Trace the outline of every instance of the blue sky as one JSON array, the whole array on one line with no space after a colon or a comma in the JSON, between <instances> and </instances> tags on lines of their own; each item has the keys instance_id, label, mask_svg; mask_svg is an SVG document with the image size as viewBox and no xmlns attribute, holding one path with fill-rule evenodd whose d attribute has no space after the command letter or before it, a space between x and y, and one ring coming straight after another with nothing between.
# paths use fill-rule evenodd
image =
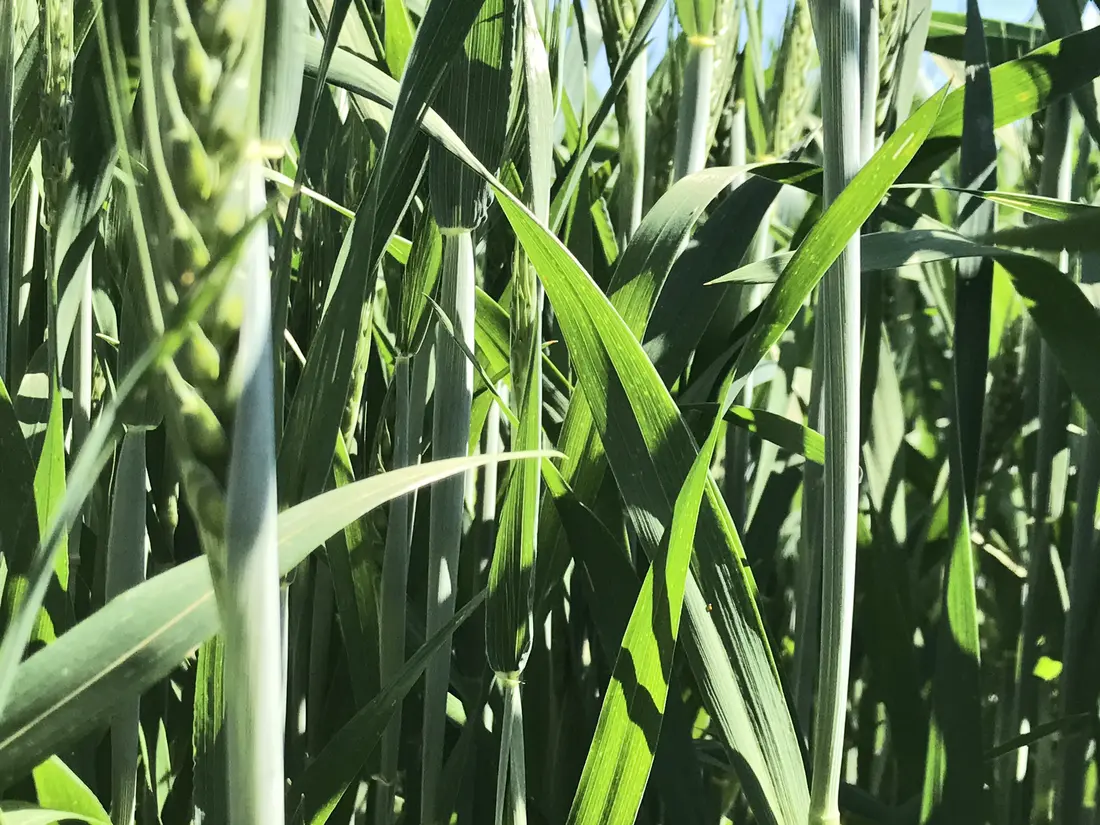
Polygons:
<instances>
[{"instance_id":1,"label":"blue sky","mask_svg":"<svg viewBox=\"0 0 1100 825\"><path fill-rule=\"evenodd\" d=\"M1026 21L1034 14L1036 5L1035 0L979 0L979 6L984 16L1018 22ZM938 10L963 12L966 5L965 0L933 0L933 7Z\"/></svg>"},{"instance_id":2,"label":"blue sky","mask_svg":"<svg viewBox=\"0 0 1100 825\"><path fill-rule=\"evenodd\" d=\"M985 17L1020 22L1029 20L1035 12L1036 0L979 0L979 7ZM791 0L760 0L763 11L764 42L778 42ZM650 48L650 71L654 70L666 47L664 36L654 36ZM606 62L602 58L597 65L593 79L598 89L605 90L611 79ZM933 0L933 9L960 12L965 10L966 0ZM669 1L653 29L654 35L667 31L669 10L673 4Z\"/></svg>"},{"instance_id":3,"label":"blue sky","mask_svg":"<svg viewBox=\"0 0 1100 825\"><path fill-rule=\"evenodd\" d=\"M979 5L984 17L1019 22L1029 20L1036 10L1036 0L979 0ZM790 4L790 0L760 0L762 4L764 32L765 40L778 39ZM933 8L939 10L961 12L965 11L966 0L933 0ZM659 22L654 30L663 30Z\"/></svg>"},{"instance_id":4,"label":"blue sky","mask_svg":"<svg viewBox=\"0 0 1100 825\"><path fill-rule=\"evenodd\" d=\"M1027 21L1033 15L1036 5L1035 0L979 0L979 5L984 17L1019 22ZM765 37L778 37L789 4L788 0L761 0L764 14ZM939 10L961 12L965 11L966 0L933 0L933 8Z\"/></svg>"}]
</instances>

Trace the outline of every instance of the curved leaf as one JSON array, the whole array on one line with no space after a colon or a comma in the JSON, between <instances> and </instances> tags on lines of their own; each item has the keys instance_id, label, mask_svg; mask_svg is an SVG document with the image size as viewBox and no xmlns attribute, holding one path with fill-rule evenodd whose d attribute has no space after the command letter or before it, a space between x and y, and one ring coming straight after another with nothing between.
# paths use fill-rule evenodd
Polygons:
<instances>
[{"instance_id":1,"label":"curved leaf","mask_svg":"<svg viewBox=\"0 0 1100 825\"><path fill-rule=\"evenodd\" d=\"M981 199L1019 210L1028 214L1053 220L1065 220L1072 217L1090 214L1094 216L1100 213L1100 206L1025 193L1007 191L987 190L944 185L938 184L899 184L891 187L891 191L918 190L922 189L944 191Z\"/></svg>"},{"instance_id":2,"label":"curved leaf","mask_svg":"<svg viewBox=\"0 0 1100 825\"><path fill-rule=\"evenodd\" d=\"M52 756L34 769L33 776L39 804L46 808L67 811L71 815L89 822L109 823L110 817L94 794L68 766L57 757Z\"/></svg>"},{"instance_id":3,"label":"curved leaf","mask_svg":"<svg viewBox=\"0 0 1100 825\"><path fill-rule=\"evenodd\" d=\"M983 23L990 64L994 66L1007 61L1020 58L1041 44L1046 39L1042 27L987 18ZM926 47L928 51L955 60L964 60L964 37L966 30L966 14L957 12L933 11L931 18Z\"/></svg>"},{"instance_id":4,"label":"curved leaf","mask_svg":"<svg viewBox=\"0 0 1100 825\"><path fill-rule=\"evenodd\" d=\"M0 809L5 825L55 825L59 822L79 821L93 825L111 825L109 819L90 818L71 811L55 810L14 802L0 803Z\"/></svg>"},{"instance_id":5,"label":"curved leaf","mask_svg":"<svg viewBox=\"0 0 1100 825\"><path fill-rule=\"evenodd\" d=\"M748 408L734 405L728 410L725 417L726 422L758 435L762 439L794 454L798 454L817 464L824 464L824 437L818 432L784 416L762 409ZM699 412L712 417L718 410L719 404L700 404L681 407L686 412Z\"/></svg>"},{"instance_id":6,"label":"curved leaf","mask_svg":"<svg viewBox=\"0 0 1100 825\"><path fill-rule=\"evenodd\" d=\"M1000 128L1040 111L1051 103L1075 92L1100 74L1100 29L1090 29L1046 44L1022 57L996 66L990 73L993 94L994 128ZM964 88L957 88L948 96L926 144L906 174L906 180L919 179L930 169L934 168L958 149L963 131L963 112Z\"/></svg>"},{"instance_id":7,"label":"curved leaf","mask_svg":"<svg viewBox=\"0 0 1100 825\"><path fill-rule=\"evenodd\" d=\"M641 545L657 565L663 565L663 540L675 496L697 452L692 438L665 386L628 325L566 248L500 185L494 184L502 208L542 280L581 378L581 385ZM809 799L801 752L755 601L755 586L743 560L743 551L721 497L711 485L696 547L698 556L683 591L689 624L688 655L712 713L733 752L747 792L759 816L771 816L782 822L801 822L805 817ZM617 736L630 729L634 749L651 748L661 709L654 706L638 721L622 715L621 703L605 743L614 749ZM656 667L649 673L633 675L639 684L661 685L665 659L647 654L643 661ZM649 773L650 758L629 759L635 771ZM666 653L670 639L664 623L658 648ZM639 640L651 654L654 649L639 626ZM620 812L630 811L630 800L625 796ZM673 571L686 561L676 559Z\"/></svg>"},{"instance_id":8,"label":"curved leaf","mask_svg":"<svg viewBox=\"0 0 1100 825\"><path fill-rule=\"evenodd\" d=\"M21 777L40 761L107 720L117 703L145 690L170 673L194 649L218 630L218 617L206 559L202 558L185 563L126 592L20 665L11 701L0 723L0 785ZM376 507L434 481L491 462L547 456L541 453L509 454L434 462L377 476L332 490L281 513L279 521L280 570L286 574L345 525Z\"/></svg>"},{"instance_id":9,"label":"curved leaf","mask_svg":"<svg viewBox=\"0 0 1100 825\"><path fill-rule=\"evenodd\" d=\"M1100 352L1100 314L1079 286L1048 261L1010 249L978 243L945 228L876 233L864 237L862 271L890 270L909 265L964 258L995 258L1009 277L1044 339L1050 346L1068 383L1092 416L1100 421L1100 376L1090 364L1096 352ZM742 268L711 283L774 283L793 258L792 253L783 253Z\"/></svg>"}]
</instances>

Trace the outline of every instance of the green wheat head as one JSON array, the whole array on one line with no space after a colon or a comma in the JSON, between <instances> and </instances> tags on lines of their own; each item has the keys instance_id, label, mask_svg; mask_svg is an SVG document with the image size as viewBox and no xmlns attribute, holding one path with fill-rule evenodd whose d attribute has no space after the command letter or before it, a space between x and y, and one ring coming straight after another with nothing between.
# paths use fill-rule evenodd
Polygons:
<instances>
[{"instance_id":1,"label":"green wheat head","mask_svg":"<svg viewBox=\"0 0 1100 825\"><path fill-rule=\"evenodd\" d=\"M65 182L68 172L68 137L72 98L72 66L74 57L72 0L44 0L40 8L40 31L43 38L44 54L43 93L41 99L41 114L44 138L41 143L44 203L47 227L52 225L62 206Z\"/></svg>"},{"instance_id":2,"label":"green wheat head","mask_svg":"<svg viewBox=\"0 0 1100 825\"><path fill-rule=\"evenodd\" d=\"M808 0L797 0L786 25L780 48L776 58L774 82L769 90L769 108L773 112L775 125L772 141L773 152L778 155L786 152L800 138L804 125L803 120L808 100L807 75L811 67L816 50Z\"/></svg>"},{"instance_id":3,"label":"green wheat head","mask_svg":"<svg viewBox=\"0 0 1100 825\"><path fill-rule=\"evenodd\" d=\"M1037 192L1043 163L1045 138L1046 111L1035 112L1028 120L1026 132L1027 138L1026 146L1028 154L1021 184L1025 191Z\"/></svg>"},{"instance_id":4,"label":"green wheat head","mask_svg":"<svg viewBox=\"0 0 1100 825\"><path fill-rule=\"evenodd\" d=\"M879 91L876 107L876 131L881 135L886 127L895 94L895 79L898 67L898 62L905 36L905 28L908 16L908 0L879 0L879 56L880 60Z\"/></svg>"},{"instance_id":5,"label":"green wheat head","mask_svg":"<svg viewBox=\"0 0 1100 825\"><path fill-rule=\"evenodd\" d=\"M181 459L184 485L207 544L217 547L223 534L228 442L235 400L228 381L244 308L234 289L233 269L237 248L256 210L249 200L250 166L260 155L257 82L262 44L263 3L250 0L166 0L155 9L153 31L155 125L147 138L160 206L154 241L158 293L166 316L216 278L214 305L189 329L187 340L173 363L166 367L165 384L174 446Z\"/></svg>"}]
</instances>

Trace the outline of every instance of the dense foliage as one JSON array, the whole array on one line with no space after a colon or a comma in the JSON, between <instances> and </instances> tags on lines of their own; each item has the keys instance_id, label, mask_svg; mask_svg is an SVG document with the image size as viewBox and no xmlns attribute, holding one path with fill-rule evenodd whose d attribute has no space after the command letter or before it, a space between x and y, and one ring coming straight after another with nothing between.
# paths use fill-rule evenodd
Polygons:
<instances>
[{"instance_id":1,"label":"dense foliage","mask_svg":"<svg viewBox=\"0 0 1100 825\"><path fill-rule=\"evenodd\" d=\"M1081 27L1088 0L1044 0L1028 25L934 10L923 0L0 0L0 541L0 824L439 823L653 824L1088 823L1096 818L1100 683L1100 261L1098 185L1100 30Z\"/></svg>"}]
</instances>

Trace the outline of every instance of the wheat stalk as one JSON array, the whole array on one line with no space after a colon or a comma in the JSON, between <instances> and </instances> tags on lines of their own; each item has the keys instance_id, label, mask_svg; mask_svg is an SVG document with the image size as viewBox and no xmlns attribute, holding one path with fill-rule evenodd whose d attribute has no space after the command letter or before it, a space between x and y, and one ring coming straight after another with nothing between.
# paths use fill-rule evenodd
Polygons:
<instances>
[{"instance_id":1,"label":"wheat stalk","mask_svg":"<svg viewBox=\"0 0 1100 825\"><path fill-rule=\"evenodd\" d=\"M227 745L230 820L234 823L281 823L283 815L282 729L284 690L279 578L275 542L274 416L267 237L256 225L264 210L259 100L264 2L164 0L150 21L147 1L139 2L139 26L147 26L153 40L141 49L145 137L156 195L165 205L152 240L160 267L156 285L163 315L172 314L213 280L214 304L190 328L186 342L174 361L165 366L162 386L171 442L180 465L183 487L211 568L226 643Z\"/></svg>"},{"instance_id":2,"label":"wheat stalk","mask_svg":"<svg viewBox=\"0 0 1100 825\"><path fill-rule=\"evenodd\" d=\"M433 459L467 455L470 433L474 369L464 353L474 351L475 290L476 274L474 232L486 218L491 193L483 180L443 148L433 143L429 158L431 206L442 235L442 265L439 277L440 305L453 326L453 334L438 323L436 342L436 378L432 441ZM464 44L463 51L452 64L435 104L470 148L490 168L498 167L505 145L515 28L515 5L505 0L485 0ZM426 631L434 634L454 616L467 479L457 476L442 481L432 492L429 528L430 547ZM450 643L434 655L426 670L422 747L424 766L421 775L422 822L434 824L442 818L438 806L447 689L450 682Z\"/></svg>"},{"instance_id":3,"label":"wheat stalk","mask_svg":"<svg viewBox=\"0 0 1100 825\"><path fill-rule=\"evenodd\" d=\"M819 665L813 743L813 774L809 821L814 825L837 825L839 819L838 798L843 750L853 614L859 462L860 251L858 235L850 241L821 283L820 304L821 321L815 331L823 333L824 367L824 426L826 442L825 487L822 580L821 654ZM859 37L861 4L857 0L815 1L812 6L815 30L822 62L822 109L825 135L824 194L826 205L835 199L856 174L861 158Z\"/></svg>"},{"instance_id":4,"label":"wheat stalk","mask_svg":"<svg viewBox=\"0 0 1100 825\"><path fill-rule=\"evenodd\" d=\"M43 132L41 147L43 225L49 234L45 249L45 265L47 280L47 329L51 393L57 391L53 384L60 380L59 332L57 325L58 286L56 239L53 232L64 204L65 188L68 175L69 126L72 104L73 22L72 0L45 0L40 7L39 35L43 38L44 68L41 113Z\"/></svg>"},{"instance_id":5,"label":"wheat stalk","mask_svg":"<svg viewBox=\"0 0 1100 825\"><path fill-rule=\"evenodd\" d=\"M635 57L626 80L625 87L616 102L615 113L619 131L619 172L615 190L616 206L615 226L621 250L642 219L645 188L645 154L648 87L648 64L646 52L643 48ZM610 65L614 71L625 55L624 50L636 23L639 6L634 0L599 0L596 4Z\"/></svg>"},{"instance_id":6,"label":"wheat stalk","mask_svg":"<svg viewBox=\"0 0 1100 825\"><path fill-rule=\"evenodd\" d=\"M42 155L44 222L47 228L53 228L63 204L65 182L67 178L69 126L72 104L73 22L72 0L44 0L40 7L40 35L43 39L44 53L44 72L41 102L41 117L43 126Z\"/></svg>"},{"instance_id":7,"label":"wheat stalk","mask_svg":"<svg viewBox=\"0 0 1100 825\"><path fill-rule=\"evenodd\" d=\"M0 202L6 205L0 211L0 380L11 382L10 367L11 346L8 321L12 296L11 259L11 223L12 211L9 206L12 200L11 182L12 150L12 82L14 67L16 31L14 8L14 2L5 2L0 8Z\"/></svg>"}]
</instances>

